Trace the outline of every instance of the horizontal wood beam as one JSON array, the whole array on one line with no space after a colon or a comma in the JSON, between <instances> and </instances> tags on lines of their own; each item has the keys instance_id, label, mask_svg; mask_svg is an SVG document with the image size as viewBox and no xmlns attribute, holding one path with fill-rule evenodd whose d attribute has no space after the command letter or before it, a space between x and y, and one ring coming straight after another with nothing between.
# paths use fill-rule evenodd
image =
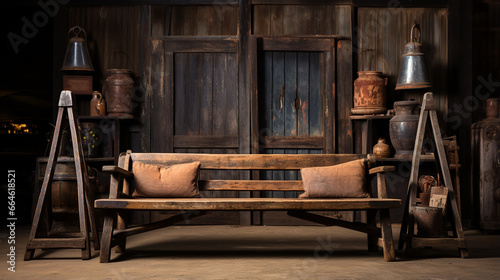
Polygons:
<instances>
[{"instance_id":1,"label":"horizontal wood beam","mask_svg":"<svg viewBox=\"0 0 500 280\"><path fill-rule=\"evenodd\" d=\"M135 198L133 199L99 199L95 201L95 207L105 209L134 210L183 210L216 211L236 211L287 210L316 211L331 210L353 210L380 209L397 208L401 206L401 199L355 198L329 199L274 198Z\"/></svg>"},{"instance_id":2,"label":"horizontal wood beam","mask_svg":"<svg viewBox=\"0 0 500 280\"><path fill-rule=\"evenodd\" d=\"M257 39L257 46L258 50L267 51L329 51L334 47L335 43L335 39L340 38L336 36L334 37L329 37L299 36L290 37L274 36L259 36Z\"/></svg>"},{"instance_id":3,"label":"horizontal wood beam","mask_svg":"<svg viewBox=\"0 0 500 280\"><path fill-rule=\"evenodd\" d=\"M303 191L303 186L302 181L296 181L292 180L286 181L282 181L274 180L276 181L260 180L200 180L199 183L200 190L209 191Z\"/></svg>"},{"instance_id":4,"label":"horizontal wood beam","mask_svg":"<svg viewBox=\"0 0 500 280\"><path fill-rule=\"evenodd\" d=\"M350 0L252 0L252 5L328 5L337 4L335 5L342 4L350 4L354 1Z\"/></svg>"},{"instance_id":5,"label":"horizontal wood beam","mask_svg":"<svg viewBox=\"0 0 500 280\"><path fill-rule=\"evenodd\" d=\"M392 2L385 0L252 0L252 5L351 5L361 7L369 7L392 8L426 7L447 7L449 0L422 0L418 1L412 0L400 0Z\"/></svg>"},{"instance_id":6,"label":"horizontal wood beam","mask_svg":"<svg viewBox=\"0 0 500 280\"><path fill-rule=\"evenodd\" d=\"M79 5L83 6L98 5L184 5L182 6L191 5L221 5L238 6L238 0L72 0L69 5ZM34 0L34 1L36 5L37 0Z\"/></svg>"},{"instance_id":7,"label":"horizontal wood beam","mask_svg":"<svg viewBox=\"0 0 500 280\"><path fill-rule=\"evenodd\" d=\"M188 212L176 215L173 216L160 221L144 225L136 226L128 228L121 230L115 230L112 235L117 239L123 237L130 236L141 233L170 226L177 223L184 222L192 218L198 217L207 214L203 211L196 212Z\"/></svg>"},{"instance_id":8,"label":"horizontal wood beam","mask_svg":"<svg viewBox=\"0 0 500 280\"><path fill-rule=\"evenodd\" d=\"M289 148L298 149L323 149L323 137L304 137L282 136L265 136L264 139L263 148L270 149L285 149Z\"/></svg>"},{"instance_id":9,"label":"horizontal wood beam","mask_svg":"<svg viewBox=\"0 0 500 280\"><path fill-rule=\"evenodd\" d=\"M239 139L238 135L174 135L174 148L206 148L204 149L213 148L228 148L226 149L232 148L236 149L239 148Z\"/></svg>"},{"instance_id":10,"label":"horizontal wood beam","mask_svg":"<svg viewBox=\"0 0 500 280\"><path fill-rule=\"evenodd\" d=\"M420 7L448 7L450 0L421 0L417 1L413 0L401 0L392 2L385 0L299 0L250 0L252 5L351 5L359 7L401 8ZM238 6L238 0L72 0L68 5L77 6L89 6L124 5L160 5L173 6L180 5L184 6L193 5L217 5ZM34 0L26 0L28 1L13 2L12 5L17 6L36 5L38 1Z\"/></svg>"},{"instance_id":11,"label":"horizontal wood beam","mask_svg":"<svg viewBox=\"0 0 500 280\"><path fill-rule=\"evenodd\" d=\"M369 225L365 223L357 222L351 222L332 218L315 214L302 211L289 211L286 213L290 216L301 219L321 224L328 226L338 226L354 230L361 232L372 234L377 236L381 236L381 231L379 227Z\"/></svg>"},{"instance_id":12,"label":"horizontal wood beam","mask_svg":"<svg viewBox=\"0 0 500 280\"><path fill-rule=\"evenodd\" d=\"M131 156L132 161L139 161L145 163L163 165L168 165L193 162L198 161L202 162L201 169L213 169L252 170L295 170L306 167L327 166L343 163L354 160L366 158L366 155L356 154L196 154L174 153L132 153Z\"/></svg>"},{"instance_id":13,"label":"horizontal wood beam","mask_svg":"<svg viewBox=\"0 0 500 280\"><path fill-rule=\"evenodd\" d=\"M26 244L27 249L37 249L56 248L63 249L61 248L74 249L81 249L85 248L85 238L37 238L28 242L27 246Z\"/></svg>"},{"instance_id":14,"label":"horizontal wood beam","mask_svg":"<svg viewBox=\"0 0 500 280\"><path fill-rule=\"evenodd\" d=\"M412 238L411 241L411 247L414 248L437 247L442 248L467 248L466 243L464 238Z\"/></svg>"},{"instance_id":15,"label":"horizontal wood beam","mask_svg":"<svg viewBox=\"0 0 500 280\"><path fill-rule=\"evenodd\" d=\"M165 52L174 52L172 53L181 52L185 53L188 52L215 52L232 53L237 52L238 42L238 37L234 36L165 36L159 37L154 40L159 40L165 42Z\"/></svg>"}]
</instances>

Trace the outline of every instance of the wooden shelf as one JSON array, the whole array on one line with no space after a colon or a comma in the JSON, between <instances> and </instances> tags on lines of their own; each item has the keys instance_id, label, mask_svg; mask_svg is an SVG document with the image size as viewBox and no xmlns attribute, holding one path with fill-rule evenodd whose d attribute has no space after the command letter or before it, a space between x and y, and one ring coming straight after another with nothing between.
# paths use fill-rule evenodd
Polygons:
<instances>
[{"instance_id":1,"label":"wooden shelf","mask_svg":"<svg viewBox=\"0 0 500 280\"><path fill-rule=\"evenodd\" d=\"M135 118L131 117L125 117L107 116L79 116L78 119L83 121L87 121L104 120L132 120Z\"/></svg>"},{"instance_id":2,"label":"wooden shelf","mask_svg":"<svg viewBox=\"0 0 500 280\"><path fill-rule=\"evenodd\" d=\"M376 158L376 161L379 162L412 162L412 159L398 158ZM421 158L421 162L434 162L435 160L435 158L433 154L427 154L425 155L421 155L420 160Z\"/></svg>"},{"instance_id":3,"label":"wooden shelf","mask_svg":"<svg viewBox=\"0 0 500 280\"><path fill-rule=\"evenodd\" d=\"M394 116L390 115L380 114L377 114L373 115L351 115L350 118L352 120L366 120L383 119L390 119Z\"/></svg>"}]
</instances>

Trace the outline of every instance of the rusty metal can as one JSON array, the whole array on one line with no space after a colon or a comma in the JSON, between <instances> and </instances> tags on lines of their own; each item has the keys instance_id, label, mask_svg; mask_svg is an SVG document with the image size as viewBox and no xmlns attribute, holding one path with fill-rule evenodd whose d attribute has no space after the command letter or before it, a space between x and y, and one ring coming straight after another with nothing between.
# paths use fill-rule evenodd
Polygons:
<instances>
[{"instance_id":1,"label":"rusty metal can","mask_svg":"<svg viewBox=\"0 0 500 280\"><path fill-rule=\"evenodd\" d=\"M354 108L350 111L354 114L375 114L384 113L387 111L386 106L386 94L387 78L382 77L382 72L376 71L358 71L359 78L354 81Z\"/></svg>"},{"instance_id":2,"label":"rusty metal can","mask_svg":"<svg viewBox=\"0 0 500 280\"><path fill-rule=\"evenodd\" d=\"M107 101L107 110L109 116L122 117L133 117L133 107L134 81L131 76L131 71L127 69L110 69L106 71L108 75L104 83L103 92Z\"/></svg>"}]
</instances>

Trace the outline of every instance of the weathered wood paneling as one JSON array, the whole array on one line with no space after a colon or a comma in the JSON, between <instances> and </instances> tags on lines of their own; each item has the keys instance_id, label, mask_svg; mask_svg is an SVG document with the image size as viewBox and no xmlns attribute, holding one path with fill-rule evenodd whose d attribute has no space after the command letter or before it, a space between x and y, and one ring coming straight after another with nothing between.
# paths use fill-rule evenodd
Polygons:
<instances>
[{"instance_id":1,"label":"weathered wood paneling","mask_svg":"<svg viewBox=\"0 0 500 280\"><path fill-rule=\"evenodd\" d=\"M350 22L350 6L340 5L253 5L253 34L266 35L325 35L339 34L350 38L350 29L344 29L345 21Z\"/></svg>"},{"instance_id":2,"label":"weathered wood paneling","mask_svg":"<svg viewBox=\"0 0 500 280\"><path fill-rule=\"evenodd\" d=\"M175 135L238 135L238 123L237 100L238 94L236 72L237 74L236 54L232 53L174 53L175 99Z\"/></svg>"},{"instance_id":3,"label":"weathered wood paneling","mask_svg":"<svg viewBox=\"0 0 500 280\"><path fill-rule=\"evenodd\" d=\"M157 16L163 18L162 22L165 22L165 27L160 33L156 33L160 36L170 35L175 36L192 36L215 35L237 35L237 30L238 10L237 6L221 5L205 5L201 6L170 6L166 13L158 13ZM166 10L165 6L153 6L154 9ZM171 17L170 25L167 19Z\"/></svg>"},{"instance_id":4,"label":"weathered wood paneling","mask_svg":"<svg viewBox=\"0 0 500 280\"><path fill-rule=\"evenodd\" d=\"M71 27L77 25L85 29L87 33L89 50L92 57L92 61L95 71L94 80L95 78L94 88L98 89L102 88L102 84L105 78L105 69L116 68L124 68L131 69L136 76L141 72L139 65L140 59L138 42L140 37L141 10L140 6L70 6L68 9L68 26Z\"/></svg>"},{"instance_id":5,"label":"weathered wood paneling","mask_svg":"<svg viewBox=\"0 0 500 280\"><path fill-rule=\"evenodd\" d=\"M340 35L343 39L338 42L337 53L335 57L337 69L331 69L331 73L336 77L336 81L331 85L332 92L335 111L333 117L335 121L335 130L331 132L335 137L333 144L334 148L333 152L342 153L348 153L352 152L352 131L349 117L352 106L352 87L353 79L352 75L351 6L343 5L253 5L253 34L262 35ZM319 77L326 74L324 68L322 70L310 76L319 78Z\"/></svg>"},{"instance_id":6,"label":"weathered wood paneling","mask_svg":"<svg viewBox=\"0 0 500 280\"><path fill-rule=\"evenodd\" d=\"M448 16L446 8L404 8L398 9L376 8L359 8L358 23L359 31L357 35L358 43L357 49L358 61L358 71L364 71L368 70L381 71L390 79L387 89L387 107L392 108L394 101L414 99L421 101L423 94L426 90L406 90L394 91L401 62L401 56L404 52L404 45L410 41L410 29L415 19L420 25L422 42L424 49L429 74L433 87L432 89L440 118L447 112L447 94L448 36ZM442 126L447 122L440 122Z\"/></svg>"},{"instance_id":7,"label":"weathered wood paneling","mask_svg":"<svg viewBox=\"0 0 500 280\"><path fill-rule=\"evenodd\" d=\"M272 139L276 146L277 141L285 142L288 137L301 137L303 143L307 142L307 137L315 137L310 141L315 141L323 136L324 132L323 125L323 93L321 89L323 82L319 73L324 70L320 62L320 53L314 52L301 52L261 51L259 55L258 67L259 79L258 85L259 131L261 153L280 154L310 153L308 149L298 151L293 141L288 141L288 146L283 146L279 148L267 149L265 139ZM297 180L299 174L295 171L266 171L261 173L261 178L271 180ZM268 197L290 197L298 195L292 192L286 193L276 191L264 193Z\"/></svg>"}]
</instances>

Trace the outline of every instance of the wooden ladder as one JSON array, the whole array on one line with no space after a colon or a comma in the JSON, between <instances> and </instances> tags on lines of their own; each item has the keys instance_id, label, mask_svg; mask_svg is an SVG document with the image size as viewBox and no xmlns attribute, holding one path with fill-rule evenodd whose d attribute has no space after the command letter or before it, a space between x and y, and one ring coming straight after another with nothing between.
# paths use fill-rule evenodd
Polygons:
<instances>
[{"instance_id":1,"label":"wooden ladder","mask_svg":"<svg viewBox=\"0 0 500 280\"><path fill-rule=\"evenodd\" d=\"M411 248L437 247L454 248L458 248L462 259L468 256L467 248L464 235L455 192L452 183L449 168L437 118L436 109L432 93L429 92L424 95L417 131L416 139L412 161L412 166L402 224L401 229L398 249L402 250L406 242L406 254L409 255ZM451 220L453 227L453 237L439 237L435 238L415 237L415 220L414 216L416 204L417 183L422 149L426 125L429 116L436 146L437 156L435 152L436 162L441 171L445 187L448 187L448 202L451 206L452 217Z\"/></svg>"},{"instance_id":2,"label":"wooden ladder","mask_svg":"<svg viewBox=\"0 0 500 280\"><path fill-rule=\"evenodd\" d=\"M58 113L48 161L33 220L24 260L29 260L33 258L36 249L46 249L57 248L78 249L82 249L82 259L91 259L90 242L93 241L95 250L99 250L99 242L93 210L91 189L82 147L79 122L75 112L75 108L71 91L62 91L60 96ZM59 236L55 237L46 236L42 237L37 237L37 233L46 197L51 192L48 190L52 185L57 157L60 147L63 117L66 110L68 117L76 170L78 201L78 210L80 231L77 237L72 236L66 237ZM89 222L90 224L92 236L89 233Z\"/></svg>"}]
</instances>

